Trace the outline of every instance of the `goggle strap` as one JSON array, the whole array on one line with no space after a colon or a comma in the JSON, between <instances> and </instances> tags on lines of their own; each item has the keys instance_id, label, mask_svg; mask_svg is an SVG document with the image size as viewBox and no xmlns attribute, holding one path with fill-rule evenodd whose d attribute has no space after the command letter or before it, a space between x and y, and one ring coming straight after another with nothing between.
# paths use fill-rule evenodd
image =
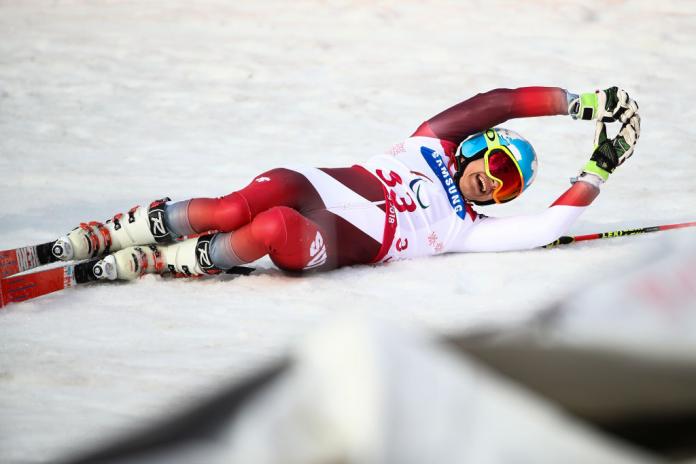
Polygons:
<instances>
[{"instance_id":1,"label":"goggle strap","mask_svg":"<svg viewBox=\"0 0 696 464\"><path fill-rule=\"evenodd\" d=\"M492 149L501 147L501 146L498 134L494 129L487 129L484 133L484 138L486 142L488 150L489 153Z\"/></svg>"}]
</instances>

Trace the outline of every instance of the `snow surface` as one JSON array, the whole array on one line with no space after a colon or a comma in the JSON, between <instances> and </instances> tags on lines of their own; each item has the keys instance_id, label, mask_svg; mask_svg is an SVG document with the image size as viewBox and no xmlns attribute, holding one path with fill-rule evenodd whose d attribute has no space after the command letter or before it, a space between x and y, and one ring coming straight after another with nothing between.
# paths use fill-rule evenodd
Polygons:
<instances>
[{"instance_id":1,"label":"snow surface","mask_svg":"<svg viewBox=\"0 0 696 464\"><path fill-rule=\"evenodd\" d=\"M636 155L609 180L602 193L571 231L577 233L694 220L696 155L694 151L696 4L676 0L650 1L401 1L115 2L43 1L0 1L0 249L51 240L82 221L99 219L166 195L175 199L222 195L246 184L253 176L269 168L294 163L322 166L347 166L382 151L410 134L424 119L476 93L498 87L557 85L578 92L619 84L640 102L644 128ZM203 396L223 380L234 379L282 353L284 348L322 321L339 313L363 314L404 326L424 326L449 331L518 320L640 253L662 234L581 244L562 249L498 254L453 255L380 266L360 266L302 278L285 276L263 260L258 276L190 281L147 277L135 283L106 285L68 291L10 307L0 313L0 463L50 462L67 451L134 429L159 414ZM490 215L529 213L545 208L560 194L591 152L593 124L560 117L512 121L506 124L532 140L542 161L536 185L520 201L487 210ZM694 234L690 229L663 234Z\"/></svg>"}]
</instances>

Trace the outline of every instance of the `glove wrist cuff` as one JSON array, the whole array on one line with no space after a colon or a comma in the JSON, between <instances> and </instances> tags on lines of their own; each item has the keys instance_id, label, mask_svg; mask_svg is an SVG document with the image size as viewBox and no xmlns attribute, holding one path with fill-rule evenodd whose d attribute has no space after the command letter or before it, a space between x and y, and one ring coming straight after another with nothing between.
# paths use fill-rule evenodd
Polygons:
<instances>
[{"instance_id":1,"label":"glove wrist cuff","mask_svg":"<svg viewBox=\"0 0 696 464\"><path fill-rule=\"evenodd\" d=\"M604 183L608 180L610 173L603 169L598 166L596 162L591 160L587 162L583 168L583 173L593 174L599 177Z\"/></svg>"},{"instance_id":2,"label":"glove wrist cuff","mask_svg":"<svg viewBox=\"0 0 696 464\"><path fill-rule=\"evenodd\" d=\"M573 119L577 119L577 115L579 108L579 95L566 90L567 110L569 116Z\"/></svg>"},{"instance_id":3,"label":"glove wrist cuff","mask_svg":"<svg viewBox=\"0 0 696 464\"><path fill-rule=\"evenodd\" d=\"M572 180L576 181L571 183L579 182L583 182L591 185L597 188L597 189L601 189L601 187L604 183L604 180L599 176L595 174L586 172L582 172L579 176Z\"/></svg>"},{"instance_id":4,"label":"glove wrist cuff","mask_svg":"<svg viewBox=\"0 0 696 464\"><path fill-rule=\"evenodd\" d=\"M598 113L598 95L593 91L592 93L584 93L580 95L568 94L569 101L568 112L570 116L574 119L590 120L597 119ZM572 100L569 98L572 96Z\"/></svg>"}]
</instances>

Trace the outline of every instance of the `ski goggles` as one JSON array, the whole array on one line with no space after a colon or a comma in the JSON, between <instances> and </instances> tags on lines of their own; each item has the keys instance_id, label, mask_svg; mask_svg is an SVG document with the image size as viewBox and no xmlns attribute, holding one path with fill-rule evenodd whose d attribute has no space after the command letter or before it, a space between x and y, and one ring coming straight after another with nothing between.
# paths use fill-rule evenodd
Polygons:
<instances>
[{"instance_id":1,"label":"ski goggles","mask_svg":"<svg viewBox=\"0 0 696 464\"><path fill-rule=\"evenodd\" d=\"M493 200L497 203L502 203L510 201L520 195L524 187L524 179L521 169L514 156L506 147L500 145L493 148L489 147L486 151L483 158L484 160L485 172L487 176L498 183L498 187L492 192Z\"/></svg>"}]
</instances>

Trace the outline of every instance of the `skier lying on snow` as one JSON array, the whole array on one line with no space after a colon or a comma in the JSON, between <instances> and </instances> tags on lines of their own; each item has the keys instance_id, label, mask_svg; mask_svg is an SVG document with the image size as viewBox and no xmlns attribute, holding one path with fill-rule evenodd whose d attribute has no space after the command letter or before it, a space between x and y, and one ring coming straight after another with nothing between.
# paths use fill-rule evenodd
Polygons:
<instances>
[{"instance_id":1,"label":"skier lying on snow","mask_svg":"<svg viewBox=\"0 0 696 464\"><path fill-rule=\"evenodd\" d=\"M370 158L367 162L347 168L278 168L259 175L246 187L221 198L197 198L181 202L155 201L148 208L136 207L102 224L95 222L81 225L55 243L52 253L64 260L103 257L92 270L99 279L133 279L144 274L174 272L189 275L213 274L269 255L277 266L286 270L331 269L342 266L456 252L522 250L544 245L560 237L599 193L600 187L617 167L632 155L641 127L636 103L623 91L615 87L578 96L560 88L528 87L516 89L499 89L480 94L450 108L423 123L412 136L392 148L390 153ZM513 131L493 127L511 118L568 114L574 119L597 120L594 152L573 184L549 208L539 214L501 218L486 217L473 211L472 204L506 203L520 195L533 181L537 165L536 154L529 142ZM617 121L623 124L616 138L607 139L605 123ZM197 238L179 239L201 233Z\"/></svg>"}]
</instances>

